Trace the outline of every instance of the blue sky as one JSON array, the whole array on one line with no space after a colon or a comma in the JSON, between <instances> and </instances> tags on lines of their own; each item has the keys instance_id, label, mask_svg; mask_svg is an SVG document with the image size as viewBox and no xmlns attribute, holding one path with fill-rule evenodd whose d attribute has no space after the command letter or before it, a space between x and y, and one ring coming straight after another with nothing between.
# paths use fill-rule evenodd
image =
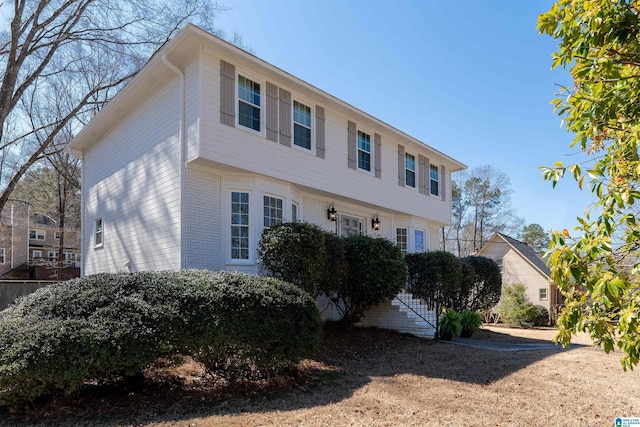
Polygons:
<instances>
[{"instance_id":1,"label":"blue sky","mask_svg":"<svg viewBox=\"0 0 640 427\"><path fill-rule=\"evenodd\" d=\"M391 1L364 0L221 0L221 4L231 9L217 17L218 26L229 33L237 31L260 58L349 103L473 168L487 163L509 175L513 187L512 204L525 223L538 223L545 229L572 229L592 199L588 191L580 191L574 181L568 177L553 190L549 183L543 182L539 166L561 161L568 164L576 161L575 150L568 148L573 136L561 127L561 118L554 113L549 103L559 91L558 85L572 82L565 71L551 71L551 54L557 45L550 37L539 35L536 29L537 16L550 8L552 1L483 0L474 1L398 0Z\"/></svg>"}]
</instances>

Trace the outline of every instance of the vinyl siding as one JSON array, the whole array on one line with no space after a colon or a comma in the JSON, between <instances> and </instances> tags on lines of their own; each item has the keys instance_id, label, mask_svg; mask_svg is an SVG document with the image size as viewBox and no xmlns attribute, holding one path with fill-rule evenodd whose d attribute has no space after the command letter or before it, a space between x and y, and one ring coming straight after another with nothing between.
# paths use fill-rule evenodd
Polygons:
<instances>
[{"instance_id":1,"label":"vinyl siding","mask_svg":"<svg viewBox=\"0 0 640 427\"><path fill-rule=\"evenodd\" d=\"M202 122L202 136L197 159L189 158L200 164L260 174L320 191L416 216L427 218L441 225L450 224L450 196L444 201L437 197L423 195L411 188L398 188L397 145L406 142L397 140L380 128L371 125L362 128L373 136L377 132L381 137L381 178L377 179L374 174L347 168L347 124L350 120L361 126L357 118L343 115L318 103L325 111L325 159L292 147L271 143L265 136L221 124L219 118L220 59L207 51L203 56ZM290 91L295 96L295 88L287 86L287 82L263 76L265 81L271 81L282 90ZM441 165L444 161L425 149L423 154L436 164ZM446 189L451 188L448 184L449 177L444 176ZM410 151L420 154L416 146ZM266 88L263 88L263 97L266 98Z\"/></svg>"},{"instance_id":2,"label":"vinyl siding","mask_svg":"<svg viewBox=\"0 0 640 427\"><path fill-rule=\"evenodd\" d=\"M222 232L221 215L222 202L221 197L221 176L215 173L189 168L187 172L186 207L186 268L208 269L215 271L224 270L224 262L221 237Z\"/></svg>"},{"instance_id":3,"label":"vinyl siding","mask_svg":"<svg viewBox=\"0 0 640 427\"><path fill-rule=\"evenodd\" d=\"M84 181L85 203L83 221L84 251L82 261L84 265L83 274L126 271L125 263L129 262L131 271L175 269L180 268L180 158L179 137L180 125L179 80L176 76L139 104L103 138L89 150L84 153ZM94 248L94 220L100 216L103 221L103 248Z\"/></svg>"}]
</instances>

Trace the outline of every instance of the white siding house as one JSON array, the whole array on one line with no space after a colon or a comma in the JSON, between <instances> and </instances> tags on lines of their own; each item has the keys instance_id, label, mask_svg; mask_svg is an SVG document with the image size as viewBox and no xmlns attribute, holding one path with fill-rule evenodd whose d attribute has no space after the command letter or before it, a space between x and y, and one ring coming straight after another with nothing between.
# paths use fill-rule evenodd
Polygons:
<instances>
[{"instance_id":1,"label":"white siding house","mask_svg":"<svg viewBox=\"0 0 640 427\"><path fill-rule=\"evenodd\" d=\"M451 221L451 173L466 168L463 164L321 90L192 25L188 25L154 55L142 70L86 125L69 146L83 160L82 273L199 268L257 273L256 248L263 229L270 224L293 220L312 222L338 234L361 233L389 238L408 252L439 249L439 230ZM336 221L328 219L329 208L335 209ZM380 220L379 230L372 227L374 217Z\"/></svg>"}]
</instances>

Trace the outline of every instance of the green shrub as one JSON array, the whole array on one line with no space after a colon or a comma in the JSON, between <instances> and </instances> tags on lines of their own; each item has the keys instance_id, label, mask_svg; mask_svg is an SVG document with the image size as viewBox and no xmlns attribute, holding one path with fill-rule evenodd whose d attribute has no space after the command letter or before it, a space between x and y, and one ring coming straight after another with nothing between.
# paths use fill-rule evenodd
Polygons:
<instances>
[{"instance_id":1,"label":"green shrub","mask_svg":"<svg viewBox=\"0 0 640 427\"><path fill-rule=\"evenodd\" d=\"M102 382L139 375L158 358L181 354L192 355L200 360L214 373L230 377L264 375L310 354L317 347L321 332L318 310L313 300L303 291L279 280L238 274L197 271L177 272L146 272L130 274L100 274L45 287L26 297L0 313L0 403L17 404L35 399L50 392L73 393L88 381Z\"/></svg>"},{"instance_id":2,"label":"green shrub","mask_svg":"<svg viewBox=\"0 0 640 427\"><path fill-rule=\"evenodd\" d=\"M528 319L529 323L535 326L549 326L549 313L548 309L542 306L538 305L532 305L528 309Z\"/></svg>"},{"instance_id":3,"label":"green shrub","mask_svg":"<svg viewBox=\"0 0 640 427\"><path fill-rule=\"evenodd\" d=\"M462 317L460 313L453 309L444 310L439 320L439 328L440 338L446 340L450 340L452 337L460 335L462 328Z\"/></svg>"},{"instance_id":4,"label":"green shrub","mask_svg":"<svg viewBox=\"0 0 640 427\"><path fill-rule=\"evenodd\" d=\"M139 273L134 275L126 274L109 275L103 274L52 285L41 289L26 297L0 314L0 386L3 400L8 403L33 399L50 391L74 392L88 380L106 381L114 378L137 376L158 357L171 353L174 317L176 313L179 290L171 282L161 283L153 273Z\"/></svg>"},{"instance_id":5,"label":"green shrub","mask_svg":"<svg viewBox=\"0 0 640 427\"><path fill-rule=\"evenodd\" d=\"M324 245L324 231L316 225L302 222L280 224L265 230L259 242L258 249L258 260L266 275L272 276L294 284L298 286L314 296L319 295L319 284L322 278L326 261L326 253Z\"/></svg>"},{"instance_id":6,"label":"green shrub","mask_svg":"<svg viewBox=\"0 0 640 427\"><path fill-rule=\"evenodd\" d=\"M361 320L366 310L386 301L393 299L404 286L406 279L406 266L400 249L389 240L361 235L348 236L344 241L345 249L346 271L345 280L340 283L335 283L334 289L329 290L328 294L342 315L342 320L347 324L354 324Z\"/></svg>"},{"instance_id":7,"label":"green shrub","mask_svg":"<svg viewBox=\"0 0 640 427\"><path fill-rule=\"evenodd\" d=\"M460 297L461 291L460 286L462 278L462 268L460 262L453 254L443 251L428 252L407 254L405 258L408 270L408 280L407 285L408 289L414 296L424 299L430 306L441 307L451 307L455 309L460 309Z\"/></svg>"},{"instance_id":8,"label":"green shrub","mask_svg":"<svg viewBox=\"0 0 640 427\"><path fill-rule=\"evenodd\" d=\"M521 327L540 326L548 325L549 321L549 315L548 310L544 307L531 304L526 296L526 285L519 283L509 285L503 287L502 297L499 306L499 312L503 321L512 325Z\"/></svg>"},{"instance_id":9,"label":"green shrub","mask_svg":"<svg viewBox=\"0 0 640 427\"><path fill-rule=\"evenodd\" d=\"M230 379L263 377L277 371L283 367L310 355L317 347L320 341L322 328L316 303L309 295L297 287L274 278L259 277L236 273L220 273L210 284L212 291L209 315L199 334L196 338L200 341L192 353L211 373Z\"/></svg>"},{"instance_id":10,"label":"green shrub","mask_svg":"<svg viewBox=\"0 0 640 427\"><path fill-rule=\"evenodd\" d=\"M460 336L464 338L470 338L473 334L479 330L482 323L482 316L479 312L471 310L464 310L461 314L461 327Z\"/></svg>"},{"instance_id":11,"label":"green shrub","mask_svg":"<svg viewBox=\"0 0 640 427\"><path fill-rule=\"evenodd\" d=\"M324 242L326 253L327 253L325 266L321 280L321 291L329 296L333 295L337 290L343 289L346 278L348 268L345 250L345 238L338 236L334 233L328 232L324 232Z\"/></svg>"},{"instance_id":12,"label":"green shrub","mask_svg":"<svg viewBox=\"0 0 640 427\"><path fill-rule=\"evenodd\" d=\"M462 291L463 297L460 306L469 310L485 310L495 306L499 301L501 295L502 283L502 278L500 270L496 262L489 258L478 256L468 256L459 260L460 261L466 274L463 274L463 280Z\"/></svg>"}]
</instances>

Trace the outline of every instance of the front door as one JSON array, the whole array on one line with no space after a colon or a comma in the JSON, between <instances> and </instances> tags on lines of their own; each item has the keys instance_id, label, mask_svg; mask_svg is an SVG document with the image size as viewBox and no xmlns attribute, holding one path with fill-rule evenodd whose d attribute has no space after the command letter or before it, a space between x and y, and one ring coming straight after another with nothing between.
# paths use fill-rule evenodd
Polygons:
<instances>
[{"instance_id":1,"label":"front door","mask_svg":"<svg viewBox=\"0 0 640 427\"><path fill-rule=\"evenodd\" d=\"M360 218L352 217L344 215L340 215L340 225L339 236L349 236L358 234L362 234L362 221Z\"/></svg>"}]
</instances>

